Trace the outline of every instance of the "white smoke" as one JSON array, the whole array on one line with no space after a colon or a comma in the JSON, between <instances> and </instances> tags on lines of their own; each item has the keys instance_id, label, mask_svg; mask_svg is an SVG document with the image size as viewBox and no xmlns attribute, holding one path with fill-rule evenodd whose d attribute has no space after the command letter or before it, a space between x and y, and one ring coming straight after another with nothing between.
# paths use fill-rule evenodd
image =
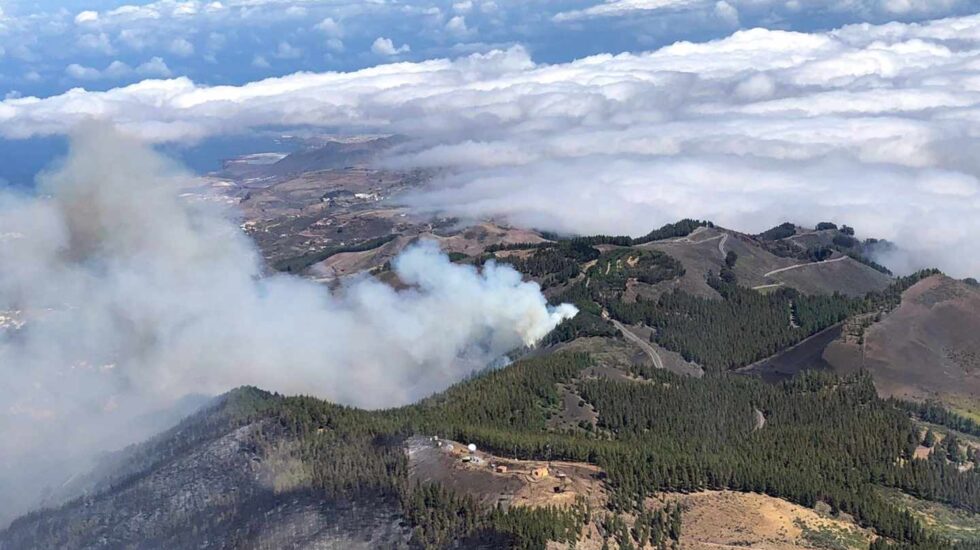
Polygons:
<instances>
[{"instance_id":1,"label":"white smoke","mask_svg":"<svg viewBox=\"0 0 980 550\"><path fill-rule=\"evenodd\" d=\"M90 126L73 137L69 155L58 168L39 178L38 196L0 195L0 310L24 325L0 328L0 401L0 479L19 474L14 465L46 455L83 456L92 451L124 445L140 435L133 419L189 393L214 394L245 383L280 392L311 394L342 403L372 408L403 404L442 389L512 349L533 344L577 310L571 305L550 308L536 283L524 282L514 269L489 263L482 270L453 264L429 241L410 248L393 262L393 270L410 288L399 291L365 276L334 292L296 276L264 276L257 250L225 214L212 205L185 202L177 197L184 175L153 150L123 138L107 127Z\"/></svg>"}]
</instances>

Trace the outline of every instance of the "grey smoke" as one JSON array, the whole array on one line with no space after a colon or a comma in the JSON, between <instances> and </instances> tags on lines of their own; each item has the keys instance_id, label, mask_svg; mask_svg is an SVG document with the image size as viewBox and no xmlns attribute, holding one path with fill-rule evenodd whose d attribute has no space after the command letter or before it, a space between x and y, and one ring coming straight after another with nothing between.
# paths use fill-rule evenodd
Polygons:
<instances>
[{"instance_id":1,"label":"grey smoke","mask_svg":"<svg viewBox=\"0 0 980 550\"><path fill-rule=\"evenodd\" d=\"M324 287L294 276L264 276L259 254L225 211L209 203L182 201L177 195L187 175L149 148L122 137L109 127L89 125L74 135L67 159L40 179L37 196L0 195L0 328L0 430L0 489L14 477L23 477L18 465L50 456L88 458L94 451L119 447L145 435L135 420L190 393L215 394L245 383L285 393L304 393L356 406L379 407L405 404L449 385L512 349L536 343L563 319L575 315L574 306L549 307L536 284L523 281L514 269L489 263L483 270L453 264L429 241L404 251L393 263L393 268L410 289L398 291L364 276L331 293ZM2 499L21 508L37 495L21 494L22 499Z\"/></svg>"}]
</instances>

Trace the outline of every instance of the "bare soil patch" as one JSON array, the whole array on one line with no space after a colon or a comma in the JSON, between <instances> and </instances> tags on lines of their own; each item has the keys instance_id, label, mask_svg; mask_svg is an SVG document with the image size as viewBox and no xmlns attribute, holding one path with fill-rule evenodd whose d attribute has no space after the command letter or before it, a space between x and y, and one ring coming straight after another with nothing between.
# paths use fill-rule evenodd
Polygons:
<instances>
[{"instance_id":1,"label":"bare soil patch","mask_svg":"<svg viewBox=\"0 0 980 550\"><path fill-rule=\"evenodd\" d=\"M681 548L695 550L725 548L749 548L771 550L783 550L819 547L815 541L820 537L835 537L849 548L866 548L873 535L845 518L838 518L773 497L754 493L742 493L726 491L709 491L689 495L667 494L650 503L654 506L660 506L662 502L680 502L684 508L682 528Z\"/></svg>"},{"instance_id":2,"label":"bare soil patch","mask_svg":"<svg viewBox=\"0 0 980 550\"><path fill-rule=\"evenodd\" d=\"M936 398L957 409L976 410L980 402L980 366L971 359L980 355L980 290L944 276L938 275L924 279L906 291L899 307L866 330L863 346L837 345L824 356L838 371L852 371L862 367L871 371L880 395L917 400Z\"/></svg>"}]
</instances>

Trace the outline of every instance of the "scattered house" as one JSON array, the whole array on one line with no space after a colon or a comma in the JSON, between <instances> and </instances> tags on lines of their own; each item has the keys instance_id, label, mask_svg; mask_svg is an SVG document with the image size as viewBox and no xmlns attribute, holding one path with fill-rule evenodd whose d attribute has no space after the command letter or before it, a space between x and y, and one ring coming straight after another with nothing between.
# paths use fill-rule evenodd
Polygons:
<instances>
[{"instance_id":1,"label":"scattered house","mask_svg":"<svg viewBox=\"0 0 980 550\"><path fill-rule=\"evenodd\" d=\"M478 456L472 456L470 457L469 457L471 462L474 464L480 464L484 461Z\"/></svg>"},{"instance_id":2,"label":"scattered house","mask_svg":"<svg viewBox=\"0 0 980 550\"><path fill-rule=\"evenodd\" d=\"M544 478L549 475L549 471L547 467L540 467L531 470L531 475L532 479L539 480Z\"/></svg>"},{"instance_id":3,"label":"scattered house","mask_svg":"<svg viewBox=\"0 0 980 550\"><path fill-rule=\"evenodd\" d=\"M498 473L506 473L508 469L507 470L507 466L501 465L497 465L494 470Z\"/></svg>"},{"instance_id":4,"label":"scattered house","mask_svg":"<svg viewBox=\"0 0 980 550\"><path fill-rule=\"evenodd\" d=\"M477 449L476 445L471 443L471 444L468 445L468 449L471 454L476 452L478 450Z\"/></svg>"},{"instance_id":5,"label":"scattered house","mask_svg":"<svg viewBox=\"0 0 980 550\"><path fill-rule=\"evenodd\" d=\"M469 456L463 456L461 459L462 462L467 463L471 461L473 457Z\"/></svg>"}]
</instances>

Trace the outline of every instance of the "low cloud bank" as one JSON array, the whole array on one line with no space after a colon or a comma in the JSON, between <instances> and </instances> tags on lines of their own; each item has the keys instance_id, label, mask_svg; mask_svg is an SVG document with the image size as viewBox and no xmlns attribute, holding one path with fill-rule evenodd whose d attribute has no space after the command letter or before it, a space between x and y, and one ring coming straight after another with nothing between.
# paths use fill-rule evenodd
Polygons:
<instances>
[{"instance_id":1,"label":"low cloud bank","mask_svg":"<svg viewBox=\"0 0 980 550\"><path fill-rule=\"evenodd\" d=\"M536 343L562 320L577 313L573 305L548 306L536 283L525 282L511 267L489 264L482 270L453 264L429 241L406 250L393 263L393 269L409 289L397 291L370 278L357 279L332 294L323 286L289 275L263 276L259 255L237 225L212 205L184 202L177 197L185 175L157 154L101 125L84 127L73 136L70 154L59 167L41 177L37 196L0 195L0 376L4 382L0 387L0 487L5 496L23 494L24 500L6 498L0 517L25 509L51 481L70 476L92 452L118 447L146 435L139 419L190 393L214 394L245 383L280 392L310 394L361 407L385 407L407 403L449 386L512 349ZM24 473L24 465L50 465L49 460L60 465L39 478ZM9 484L30 478L27 487Z\"/></svg>"},{"instance_id":2,"label":"low cloud bank","mask_svg":"<svg viewBox=\"0 0 980 550\"><path fill-rule=\"evenodd\" d=\"M111 119L127 131L153 141L184 141L271 125L305 125L335 129L398 132L415 139L388 161L394 166L440 166L452 169L439 188L410 200L419 209L474 216L497 216L554 230L637 234L682 217L708 218L738 230L754 232L787 220L810 224L825 220L852 225L862 234L895 241L907 254L894 267L913 268L933 264L958 277L980 274L980 168L975 151L980 144L980 15L912 24L856 25L821 34L752 29L707 43L679 43L648 53L595 56L560 65L537 65L521 47L449 60L389 64L349 73L300 73L238 86L203 87L187 79L153 80L104 92L73 91L47 99L23 98L0 102L0 132L8 137L61 133L91 117Z\"/></svg>"}]
</instances>

